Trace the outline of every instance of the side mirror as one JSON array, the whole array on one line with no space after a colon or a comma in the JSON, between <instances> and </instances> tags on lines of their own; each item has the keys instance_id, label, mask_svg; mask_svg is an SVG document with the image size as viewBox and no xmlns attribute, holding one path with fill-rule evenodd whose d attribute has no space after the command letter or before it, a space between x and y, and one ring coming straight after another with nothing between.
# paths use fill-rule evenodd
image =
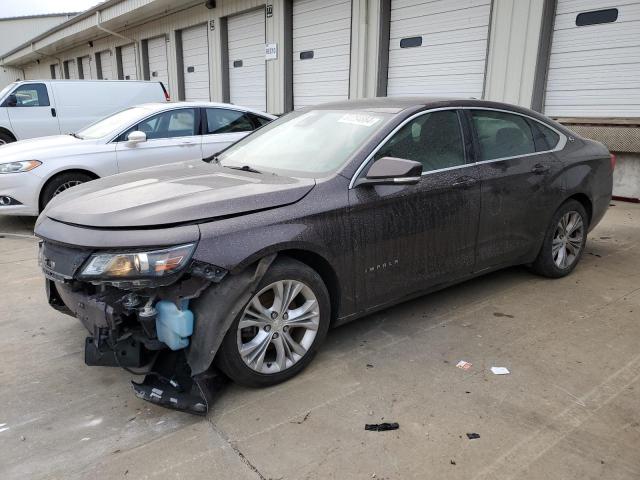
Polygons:
<instances>
[{"instance_id":1,"label":"side mirror","mask_svg":"<svg viewBox=\"0 0 640 480\"><path fill-rule=\"evenodd\" d=\"M369 169L365 177L359 178L354 186L363 185L402 185L415 184L419 182L421 177L423 167L421 163L415 161L391 157L383 157L374 162Z\"/></svg>"},{"instance_id":2,"label":"side mirror","mask_svg":"<svg viewBox=\"0 0 640 480\"><path fill-rule=\"evenodd\" d=\"M136 144L144 142L146 142L147 138L145 133L141 131L134 131L129 134L127 138L128 142L132 144Z\"/></svg>"},{"instance_id":3,"label":"side mirror","mask_svg":"<svg viewBox=\"0 0 640 480\"><path fill-rule=\"evenodd\" d=\"M17 98L15 94L9 94L7 98L5 102L4 101L4 106L9 107L16 107L18 103L17 100Z\"/></svg>"}]
</instances>

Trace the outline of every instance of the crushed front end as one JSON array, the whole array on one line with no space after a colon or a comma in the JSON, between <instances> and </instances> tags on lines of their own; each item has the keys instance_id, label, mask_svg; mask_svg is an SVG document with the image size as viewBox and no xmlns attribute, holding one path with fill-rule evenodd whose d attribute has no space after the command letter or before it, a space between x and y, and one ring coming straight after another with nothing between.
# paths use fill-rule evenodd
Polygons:
<instances>
[{"instance_id":1,"label":"crushed front end","mask_svg":"<svg viewBox=\"0 0 640 480\"><path fill-rule=\"evenodd\" d=\"M89 332L85 342L85 364L95 366L119 366L134 374L146 374L144 382L133 384L136 395L144 399L167 407L202 415L206 414L214 393L225 380L211 365L218 341L200 340L197 347L192 348L193 334L204 335L209 329L202 318L198 328L191 302L211 286L219 283L228 275L226 270L193 260L196 242L159 248L109 250L71 246L44 239L40 244L39 262L46 277L46 290L49 303L53 308L78 318ZM216 321L214 314L209 319ZM195 360L196 369L191 368Z\"/></svg>"}]
</instances>

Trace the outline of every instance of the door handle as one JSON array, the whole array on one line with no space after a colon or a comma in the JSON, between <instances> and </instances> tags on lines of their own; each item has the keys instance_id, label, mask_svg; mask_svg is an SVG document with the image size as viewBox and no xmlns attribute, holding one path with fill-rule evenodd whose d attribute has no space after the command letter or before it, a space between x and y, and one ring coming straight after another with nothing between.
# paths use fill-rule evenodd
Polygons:
<instances>
[{"instance_id":1,"label":"door handle","mask_svg":"<svg viewBox=\"0 0 640 480\"><path fill-rule=\"evenodd\" d=\"M51 109L51 113L52 117L56 117L57 116L56 109L52 107Z\"/></svg>"},{"instance_id":2,"label":"door handle","mask_svg":"<svg viewBox=\"0 0 640 480\"><path fill-rule=\"evenodd\" d=\"M180 144L185 145L192 145L196 143L192 141L184 140L186 141L181 141Z\"/></svg>"},{"instance_id":3,"label":"door handle","mask_svg":"<svg viewBox=\"0 0 640 480\"><path fill-rule=\"evenodd\" d=\"M458 178L450 185L455 188L468 188L473 186L479 181L475 178L467 176L463 176Z\"/></svg>"},{"instance_id":4,"label":"door handle","mask_svg":"<svg viewBox=\"0 0 640 480\"><path fill-rule=\"evenodd\" d=\"M531 170L532 173L540 175L546 173L550 168L550 166L541 164L536 164Z\"/></svg>"}]
</instances>

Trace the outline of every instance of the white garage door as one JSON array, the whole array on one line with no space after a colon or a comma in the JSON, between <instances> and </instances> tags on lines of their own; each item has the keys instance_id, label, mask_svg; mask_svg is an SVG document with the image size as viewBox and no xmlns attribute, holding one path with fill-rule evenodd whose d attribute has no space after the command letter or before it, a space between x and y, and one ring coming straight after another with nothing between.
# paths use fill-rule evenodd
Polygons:
<instances>
[{"instance_id":1,"label":"white garage door","mask_svg":"<svg viewBox=\"0 0 640 480\"><path fill-rule=\"evenodd\" d=\"M136 57L135 47L132 43L131 45L123 46L120 50L122 66L122 79L127 80L137 80Z\"/></svg>"},{"instance_id":2,"label":"white garage door","mask_svg":"<svg viewBox=\"0 0 640 480\"><path fill-rule=\"evenodd\" d=\"M436 1L392 0L391 13L388 77L387 94L391 96L418 95L469 97L481 98L483 93L484 77L491 9L491 0L442 0Z\"/></svg>"},{"instance_id":3,"label":"white garage door","mask_svg":"<svg viewBox=\"0 0 640 480\"><path fill-rule=\"evenodd\" d=\"M78 75L75 60L68 60L64 62L65 68L65 77L69 79L77 79Z\"/></svg>"},{"instance_id":4,"label":"white garage door","mask_svg":"<svg viewBox=\"0 0 640 480\"><path fill-rule=\"evenodd\" d=\"M321 103L348 99L349 93L350 50L351 38L351 0L294 0L293 7L293 81L294 109Z\"/></svg>"},{"instance_id":5,"label":"white garage door","mask_svg":"<svg viewBox=\"0 0 640 480\"><path fill-rule=\"evenodd\" d=\"M111 51L107 50L99 53L98 55L100 59L101 71L100 79L109 80L115 79L114 71L113 58Z\"/></svg>"},{"instance_id":6,"label":"white garage door","mask_svg":"<svg viewBox=\"0 0 640 480\"><path fill-rule=\"evenodd\" d=\"M615 2L608 0L558 0L552 42L545 101L545 114L552 116L605 117L627 117L640 116L640 0L622 0Z\"/></svg>"},{"instance_id":7,"label":"white garage door","mask_svg":"<svg viewBox=\"0 0 640 480\"><path fill-rule=\"evenodd\" d=\"M265 52L265 14L264 9L260 9L228 18L228 45L230 102L237 105L258 109L262 111L266 110L266 75Z\"/></svg>"},{"instance_id":8,"label":"white garage door","mask_svg":"<svg viewBox=\"0 0 640 480\"><path fill-rule=\"evenodd\" d=\"M182 30L183 69L185 93L185 100L189 101L206 100L210 100L209 75L209 48L206 24Z\"/></svg>"},{"instance_id":9,"label":"white garage door","mask_svg":"<svg viewBox=\"0 0 640 480\"><path fill-rule=\"evenodd\" d=\"M91 65L90 58L89 56L85 56L80 58L81 62L83 79L92 79L93 75L91 69Z\"/></svg>"},{"instance_id":10,"label":"white garage door","mask_svg":"<svg viewBox=\"0 0 640 480\"><path fill-rule=\"evenodd\" d=\"M148 39L147 45L148 49L148 63L150 80L159 81L168 89L169 85L168 78L168 70L167 53L166 40L164 36Z\"/></svg>"}]
</instances>

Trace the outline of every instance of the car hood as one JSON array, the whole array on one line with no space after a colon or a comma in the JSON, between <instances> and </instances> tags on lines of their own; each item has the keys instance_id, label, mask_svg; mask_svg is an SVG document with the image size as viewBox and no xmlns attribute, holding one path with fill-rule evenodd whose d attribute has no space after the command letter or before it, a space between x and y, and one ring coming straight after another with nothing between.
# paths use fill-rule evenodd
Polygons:
<instances>
[{"instance_id":1,"label":"car hood","mask_svg":"<svg viewBox=\"0 0 640 480\"><path fill-rule=\"evenodd\" d=\"M238 215L295 203L305 196L315 185L315 180L288 177L265 173L260 174L236 170L200 161L188 161L137 170L104 178L74 187L55 197L42 214L56 221L82 226L108 228L139 228L175 225Z\"/></svg>"},{"instance_id":2,"label":"car hood","mask_svg":"<svg viewBox=\"0 0 640 480\"><path fill-rule=\"evenodd\" d=\"M84 147L98 143L94 140L87 140L79 139L70 135L57 135L52 136L21 140L0 146L0 163L27 160L41 160L54 157L61 152L68 154L70 148Z\"/></svg>"}]
</instances>

